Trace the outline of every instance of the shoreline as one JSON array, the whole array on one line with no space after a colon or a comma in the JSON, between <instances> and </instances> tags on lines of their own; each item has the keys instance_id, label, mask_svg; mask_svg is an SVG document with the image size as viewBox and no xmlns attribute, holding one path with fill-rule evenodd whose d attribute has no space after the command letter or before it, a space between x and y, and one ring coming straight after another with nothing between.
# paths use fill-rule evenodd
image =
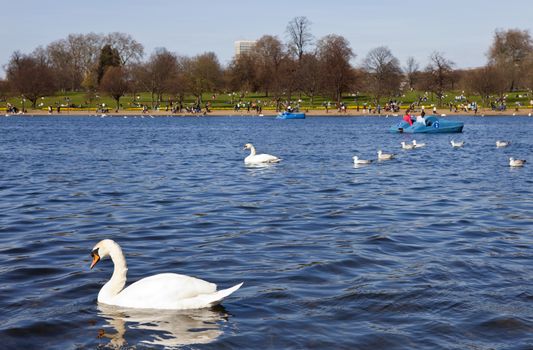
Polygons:
<instances>
[{"instance_id":1,"label":"shoreline","mask_svg":"<svg viewBox=\"0 0 533 350\"><path fill-rule=\"evenodd\" d=\"M24 113L11 114L4 111L2 116L103 116L114 117L133 116L145 116L149 117L164 116L187 117L215 117L219 116L230 117L272 117L279 114L273 110L263 110L261 114L251 111L244 110L240 111L228 110L213 110L208 113L192 113L186 112L178 113L162 110L143 112L139 110L128 110L110 111L106 113L97 113L93 110L71 110L65 108L59 113L55 112L51 113L40 109L32 110L28 110ZM435 114L428 112L426 116L436 115L437 116L468 116L473 117L496 116L533 116L533 109L522 109L517 111L509 110L505 111L479 110L477 114L471 111L469 112L460 111L456 112L451 112L445 109L441 109ZM372 113L348 109L345 113L335 110L326 111L321 109L319 110L308 110L304 111L306 116L335 117L403 117L403 112L394 113L392 112ZM419 115L419 112L412 114Z\"/></svg>"}]
</instances>

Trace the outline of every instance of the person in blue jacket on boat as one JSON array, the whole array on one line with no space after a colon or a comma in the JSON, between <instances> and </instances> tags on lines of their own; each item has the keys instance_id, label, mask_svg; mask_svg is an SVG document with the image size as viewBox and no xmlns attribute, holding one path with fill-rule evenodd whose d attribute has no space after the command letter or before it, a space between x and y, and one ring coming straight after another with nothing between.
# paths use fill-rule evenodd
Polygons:
<instances>
[{"instance_id":1,"label":"person in blue jacket on boat","mask_svg":"<svg viewBox=\"0 0 533 350\"><path fill-rule=\"evenodd\" d=\"M403 120L407 122L411 127L413 124L413 120L412 122L411 116L409 112L410 112L410 109L407 109L403 118Z\"/></svg>"}]
</instances>

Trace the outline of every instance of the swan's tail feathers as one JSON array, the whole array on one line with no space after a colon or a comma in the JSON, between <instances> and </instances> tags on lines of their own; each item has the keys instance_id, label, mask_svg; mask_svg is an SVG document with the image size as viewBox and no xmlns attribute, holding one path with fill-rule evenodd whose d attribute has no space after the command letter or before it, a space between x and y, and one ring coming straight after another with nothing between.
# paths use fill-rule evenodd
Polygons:
<instances>
[{"instance_id":1,"label":"swan's tail feathers","mask_svg":"<svg viewBox=\"0 0 533 350\"><path fill-rule=\"evenodd\" d=\"M213 306L218 304L227 297L229 296L236 291L242 286L244 282L241 282L241 283L234 286L233 287L221 290L209 295L209 301L208 301L210 306Z\"/></svg>"}]
</instances>

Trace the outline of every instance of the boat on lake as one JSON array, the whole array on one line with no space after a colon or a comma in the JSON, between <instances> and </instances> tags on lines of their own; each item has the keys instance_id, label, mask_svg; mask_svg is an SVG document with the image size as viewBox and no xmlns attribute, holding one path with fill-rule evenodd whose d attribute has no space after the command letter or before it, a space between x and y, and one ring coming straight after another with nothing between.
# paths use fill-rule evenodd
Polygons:
<instances>
[{"instance_id":1,"label":"boat on lake","mask_svg":"<svg viewBox=\"0 0 533 350\"><path fill-rule=\"evenodd\" d=\"M286 111L279 113L276 117L276 119L305 119L305 113L301 112L291 112Z\"/></svg>"},{"instance_id":2,"label":"boat on lake","mask_svg":"<svg viewBox=\"0 0 533 350\"><path fill-rule=\"evenodd\" d=\"M413 122L412 126L407 122L403 120L396 124L390 127L389 131L396 133L458 133L462 132L464 124L463 122L452 121L441 118L434 116L429 116L424 118L424 122L420 121Z\"/></svg>"}]
</instances>

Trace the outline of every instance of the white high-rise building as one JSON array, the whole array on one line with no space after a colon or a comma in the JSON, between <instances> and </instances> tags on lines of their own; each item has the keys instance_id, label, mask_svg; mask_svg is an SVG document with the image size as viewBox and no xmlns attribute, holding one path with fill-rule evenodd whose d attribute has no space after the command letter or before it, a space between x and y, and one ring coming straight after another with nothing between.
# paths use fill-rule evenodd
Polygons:
<instances>
[{"instance_id":1,"label":"white high-rise building","mask_svg":"<svg viewBox=\"0 0 533 350\"><path fill-rule=\"evenodd\" d=\"M253 47L256 43L256 41L242 40L240 41L235 41L234 45L235 49L235 56L237 56L244 53L249 53L252 49Z\"/></svg>"}]
</instances>

